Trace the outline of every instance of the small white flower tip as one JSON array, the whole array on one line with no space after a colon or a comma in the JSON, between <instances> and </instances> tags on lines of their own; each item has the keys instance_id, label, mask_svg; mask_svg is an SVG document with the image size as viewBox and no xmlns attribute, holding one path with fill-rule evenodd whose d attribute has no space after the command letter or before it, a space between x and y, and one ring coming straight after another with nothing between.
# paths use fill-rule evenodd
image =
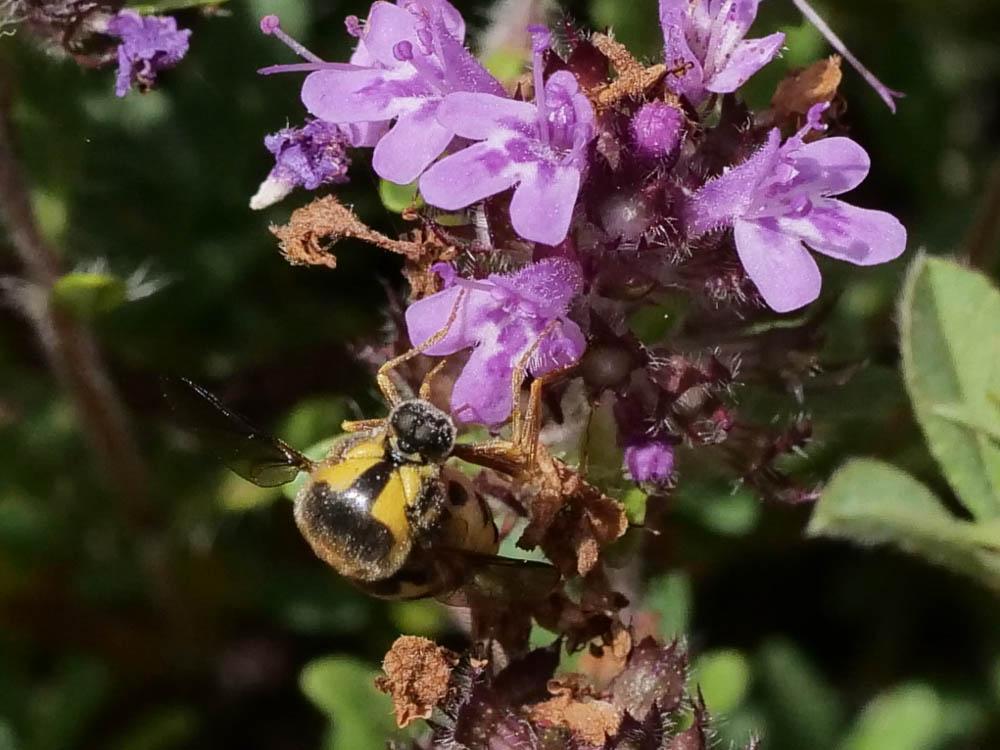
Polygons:
<instances>
[{"instance_id":1,"label":"small white flower tip","mask_svg":"<svg viewBox=\"0 0 1000 750\"><path fill-rule=\"evenodd\" d=\"M287 182L268 177L260 185L257 191L251 198L249 202L249 207L253 210L262 210L281 201L292 192L294 185Z\"/></svg>"}]
</instances>

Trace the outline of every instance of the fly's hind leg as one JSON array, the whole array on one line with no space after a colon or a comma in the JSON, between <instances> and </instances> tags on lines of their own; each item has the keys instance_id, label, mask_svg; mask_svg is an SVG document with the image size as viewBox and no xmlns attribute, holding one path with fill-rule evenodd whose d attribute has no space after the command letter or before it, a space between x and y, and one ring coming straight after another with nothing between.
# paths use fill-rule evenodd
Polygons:
<instances>
[{"instance_id":1,"label":"fly's hind leg","mask_svg":"<svg viewBox=\"0 0 1000 750\"><path fill-rule=\"evenodd\" d=\"M551 324L543 332L533 346L521 356L515 367L511 385L513 403L511 421L511 438L472 445L455 445L455 455L469 462L495 469L509 475L518 475L528 471L535 465L541 425L542 407L542 395L546 385L560 378L574 368L575 364L560 368L535 378L531 384L526 408L522 411L520 403L523 384L527 374L528 364L542 339L553 329Z\"/></svg>"}]
</instances>

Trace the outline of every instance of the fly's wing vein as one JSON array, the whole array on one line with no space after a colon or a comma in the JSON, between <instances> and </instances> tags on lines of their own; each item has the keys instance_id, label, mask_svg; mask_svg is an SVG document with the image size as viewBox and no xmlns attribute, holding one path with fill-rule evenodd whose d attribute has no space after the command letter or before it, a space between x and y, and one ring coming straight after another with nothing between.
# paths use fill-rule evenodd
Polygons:
<instances>
[{"instance_id":1,"label":"fly's wing vein","mask_svg":"<svg viewBox=\"0 0 1000 750\"><path fill-rule=\"evenodd\" d=\"M274 487L289 483L301 471L309 472L315 467L313 462L281 440L257 428L241 415L227 408L216 396L187 378L163 378L164 393L182 427L202 437L216 458L241 477L259 486Z\"/></svg>"}]
</instances>

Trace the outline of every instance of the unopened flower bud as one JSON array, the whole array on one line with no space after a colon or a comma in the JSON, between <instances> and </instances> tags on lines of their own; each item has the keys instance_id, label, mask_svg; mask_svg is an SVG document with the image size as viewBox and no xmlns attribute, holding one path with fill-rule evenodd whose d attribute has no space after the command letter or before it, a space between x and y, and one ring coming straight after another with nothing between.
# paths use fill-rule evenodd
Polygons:
<instances>
[{"instance_id":1,"label":"unopened flower bud","mask_svg":"<svg viewBox=\"0 0 1000 750\"><path fill-rule=\"evenodd\" d=\"M635 482L663 482L669 479L673 472L674 466L674 453L672 445L662 440L653 439L636 442L625 447L625 462L629 472Z\"/></svg>"},{"instance_id":2,"label":"unopened flower bud","mask_svg":"<svg viewBox=\"0 0 1000 750\"><path fill-rule=\"evenodd\" d=\"M639 153L647 158L664 158L672 154L679 145L684 131L685 118L680 110L664 102L655 101L646 104L636 113L630 124L631 137Z\"/></svg>"}]
</instances>

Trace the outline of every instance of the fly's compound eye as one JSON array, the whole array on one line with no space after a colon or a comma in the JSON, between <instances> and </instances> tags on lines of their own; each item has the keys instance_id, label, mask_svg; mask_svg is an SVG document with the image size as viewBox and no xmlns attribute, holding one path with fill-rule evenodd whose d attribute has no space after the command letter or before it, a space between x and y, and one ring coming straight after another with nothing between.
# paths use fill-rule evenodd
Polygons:
<instances>
[{"instance_id":1,"label":"fly's compound eye","mask_svg":"<svg viewBox=\"0 0 1000 750\"><path fill-rule=\"evenodd\" d=\"M454 447L456 432L452 418L425 400L416 399L403 402L394 409L389 419L392 432L398 449L405 454L418 454L428 460L441 461L447 458Z\"/></svg>"}]
</instances>

